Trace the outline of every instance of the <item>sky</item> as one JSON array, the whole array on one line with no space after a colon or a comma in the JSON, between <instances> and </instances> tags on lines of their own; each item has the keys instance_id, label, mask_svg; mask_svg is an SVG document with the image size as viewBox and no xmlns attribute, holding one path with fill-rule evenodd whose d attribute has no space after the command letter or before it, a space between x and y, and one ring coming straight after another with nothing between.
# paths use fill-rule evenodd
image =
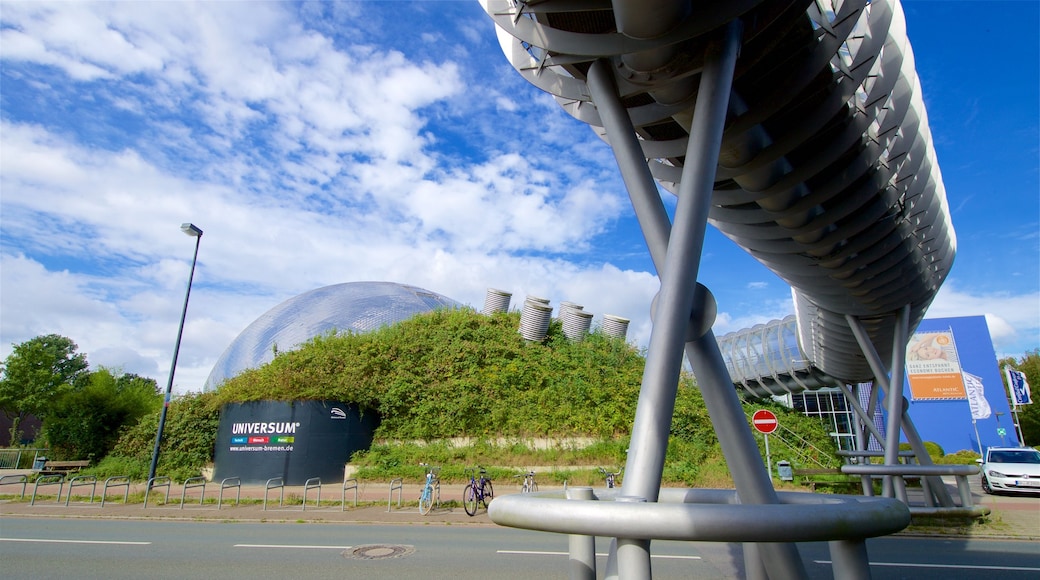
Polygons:
<instances>
[{"instance_id":1,"label":"sky","mask_svg":"<svg viewBox=\"0 0 1040 580\"><path fill-rule=\"evenodd\" d=\"M167 382L195 245L179 228L188 221L203 230L174 382L174 392L200 391L216 360L239 333L269 309L305 291L346 281L390 281L418 286L480 309L488 287L511 291L515 308L529 295L582 304L597 327L604 313L630 318L628 340L644 348L650 336L649 304L659 285L608 146L512 69L498 47L493 24L475 0L422 2L0 2L0 358L33 336L55 333L74 339L90 363ZM1040 344L1040 1L907 0L904 11L959 246L953 268L928 313L928 318L985 315L998 356L1022 356ZM788 285L710 227L700 277L718 299L717 336L794 313Z\"/></svg>"}]
</instances>

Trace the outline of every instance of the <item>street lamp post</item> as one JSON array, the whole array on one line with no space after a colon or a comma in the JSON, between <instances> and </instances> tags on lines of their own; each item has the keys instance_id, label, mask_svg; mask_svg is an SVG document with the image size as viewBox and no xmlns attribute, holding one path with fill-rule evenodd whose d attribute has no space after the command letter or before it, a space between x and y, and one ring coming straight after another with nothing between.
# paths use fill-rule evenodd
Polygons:
<instances>
[{"instance_id":1,"label":"street lamp post","mask_svg":"<svg viewBox=\"0 0 1040 580\"><path fill-rule=\"evenodd\" d=\"M192 223L183 223L180 228L185 234L196 239L195 249L185 297L167 385L166 387L164 401L160 416L148 477L148 486L150 489L155 477L164 427L168 409L170 403L173 383L184 326L192 282L198 255L199 246L203 231Z\"/></svg>"}]
</instances>

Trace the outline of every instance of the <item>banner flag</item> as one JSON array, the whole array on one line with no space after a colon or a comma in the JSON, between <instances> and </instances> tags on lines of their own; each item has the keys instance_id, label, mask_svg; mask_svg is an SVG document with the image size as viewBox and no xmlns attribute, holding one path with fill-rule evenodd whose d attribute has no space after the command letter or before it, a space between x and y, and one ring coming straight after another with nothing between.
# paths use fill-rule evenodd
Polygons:
<instances>
[{"instance_id":1,"label":"banner flag","mask_svg":"<svg viewBox=\"0 0 1040 580\"><path fill-rule=\"evenodd\" d=\"M971 413L972 419L977 420L988 419L991 415L991 409L984 394L984 386L980 377L974 375L963 371L963 380Z\"/></svg>"},{"instance_id":2,"label":"banner flag","mask_svg":"<svg viewBox=\"0 0 1040 580\"><path fill-rule=\"evenodd\" d=\"M1014 406L1032 404L1031 398L1030 387L1026 379L1026 375L1020 371L1014 370L1009 367L1005 367L1005 371L1012 400Z\"/></svg>"}]
</instances>

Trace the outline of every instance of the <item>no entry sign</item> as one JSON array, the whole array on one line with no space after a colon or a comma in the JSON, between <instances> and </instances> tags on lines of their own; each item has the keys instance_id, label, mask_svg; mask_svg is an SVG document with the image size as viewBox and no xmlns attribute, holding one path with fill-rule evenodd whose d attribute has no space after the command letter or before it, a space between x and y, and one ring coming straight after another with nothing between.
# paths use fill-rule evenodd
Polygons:
<instances>
[{"instance_id":1,"label":"no entry sign","mask_svg":"<svg viewBox=\"0 0 1040 580\"><path fill-rule=\"evenodd\" d=\"M753 414L752 423L755 429L764 434L769 434L775 431L778 427L778 420L774 413L768 410L758 410Z\"/></svg>"}]
</instances>

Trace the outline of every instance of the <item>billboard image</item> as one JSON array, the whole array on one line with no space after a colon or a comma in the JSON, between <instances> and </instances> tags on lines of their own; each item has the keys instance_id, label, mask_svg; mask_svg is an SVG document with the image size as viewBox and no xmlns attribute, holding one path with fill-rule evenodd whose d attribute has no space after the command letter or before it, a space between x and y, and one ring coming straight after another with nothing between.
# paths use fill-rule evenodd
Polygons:
<instances>
[{"instance_id":1,"label":"billboard image","mask_svg":"<svg viewBox=\"0 0 1040 580\"><path fill-rule=\"evenodd\" d=\"M369 449L377 422L374 411L362 415L355 406L343 403L315 401L297 402L260 401L256 402L227 404L222 408L214 457L214 480L236 477L243 483L263 483L275 477L283 477L285 485L302 485L309 479L317 477L324 483L342 482L345 465L355 451Z\"/></svg>"},{"instance_id":2,"label":"billboard image","mask_svg":"<svg viewBox=\"0 0 1040 580\"><path fill-rule=\"evenodd\" d=\"M913 335L907 346L906 359L906 372L913 400L944 400L965 399L967 395L962 375L962 371L952 330L936 332L918 332Z\"/></svg>"},{"instance_id":3,"label":"billboard image","mask_svg":"<svg viewBox=\"0 0 1040 580\"><path fill-rule=\"evenodd\" d=\"M937 443L947 454L962 450L971 450L977 453L988 446L1017 446L1019 442L1010 408L1009 393L1005 390L988 326L984 315L946 318L923 319L908 343L904 394L910 405L909 412L923 440Z\"/></svg>"}]
</instances>

